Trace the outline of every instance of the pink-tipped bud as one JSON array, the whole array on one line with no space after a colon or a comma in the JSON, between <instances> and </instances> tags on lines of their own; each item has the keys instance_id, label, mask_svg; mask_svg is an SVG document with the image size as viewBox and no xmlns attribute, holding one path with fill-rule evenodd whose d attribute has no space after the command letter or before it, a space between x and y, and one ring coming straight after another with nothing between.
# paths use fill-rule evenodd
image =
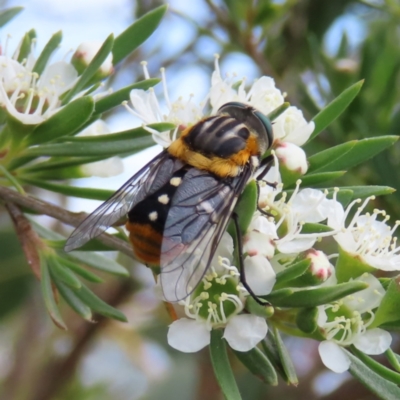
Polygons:
<instances>
[{"instance_id":1,"label":"pink-tipped bud","mask_svg":"<svg viewBox=\"0 0 400 400\"><path fill-rule=\"evenodd\" d=\"M82 42L78 47L72 57L71 62L78 72L81 75L93 59L103 44L100 42ZM105 78L110 75L113 71L112 57L111 53L110 53L100 67L95 76L96 81L101 80Z\"/></svg>"}]
</instances>

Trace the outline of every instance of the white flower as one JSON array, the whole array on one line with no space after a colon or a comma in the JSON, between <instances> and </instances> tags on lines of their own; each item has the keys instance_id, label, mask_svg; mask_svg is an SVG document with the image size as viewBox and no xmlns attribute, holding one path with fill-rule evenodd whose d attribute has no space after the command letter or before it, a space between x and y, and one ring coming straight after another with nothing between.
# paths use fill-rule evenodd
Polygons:
<instances>
[{"instance_id":1,"label":"white flower","mask_svg":"<svg viewBox=\"0 0 400 400\"><path fill-rule=\"evenodd\" d=\"M356 348L368 355L376 355L381 354L390 348L392 338L390 333L379 328L374 328L355 338L353 343ZM319 345L318 350L322 361L326 367L337 373L345 372L350 367L351 361L340 345L333 341L322 341Z\"/></svg>"},{"instance_id":2,"label":"white flower","mask_svg":"<svg viewBox=\"0 0 400 400\"><path fill-rule=\"evenodd\" d=\"M265 209L267 211L274 202L276 197L279 196L282 191L283 186L281 176L279 170L279 161L275 154L274 150L272 153L274 157L274 164L263 179L263 180L258 182L259 188L259 200L258 204L261 209ZM268 183L276 184L276 188L268 184Z\"/></svg>"},{"instance_id":3,"label":"white flower","mask_svg":"<svg viewBox=\"0 0 400 400\"><path fill-rule=\"evenodd\" d=\"M392 228L385 223L389 218L384 211L375 209L372 215L368 213L361 215L368 202L375 197L369 197L358 209L354 216L349 223L345 223L347 218L354 205L361 202L361 200L356 200L351 203L345 211L340 203L334 200L334 205L328 219L328 225L338 231L334 238L342 249L351 256L356 258L361 262L370 267L387 271L395 271L400 270L400 248L396 246L396 238L392 236L400 223L398 220ZM384 217L382 221L377 220L380 215Z\"/></svg>"},{"instance_id":4,"label":"white flower","mask_svg":"<svg viewBox=\"0 0 400 400\"><path fill-rule=\"evenodd\" d=\"M239 351L248 351L258 344L266 335L268 328L265 319L254 315L247 315L239 314L243 309L247 292L239 283L239 274L236 268L230 265L230 259L219 255L233 250L233 243L226 232L211 267L201 283L190 296L180 303L184 308L185 313L188 318L182 318L175 321L170 325L168 333L168 343L174 348L183 352L195 352L210 344L210 333L212 329L224 329L224 337L232 348ZM261 273L260 278L263 284L261 289L258 285L255 290L266 294L270 292L275 278L272 268L261 261L255 267ZM253 280L252 266L249 266L250 280Z\"/></svg>"},{"instance_id":5,"label":"white flower","mask_svg":"<svg viewBox=\"0 0 400 400\"><path fill-rule=\"evenodd\" d=\"M330 232L303 234L301 232L302 226L306 223L313 223L323 221L328 215L333 204L330 200L326 199L326 193L316 189L309 189L299 190L300 180L299 180L294 191L289 200L287 200L287 194L283 193L279 200L267 205L264 210L277 214L278 221L276 223L279 239L275 240L275 244L279 252L289 254L302 252L311 248L317 239L323 237L333 235L334 231Z\"/></svg>"},{"instance_id":6,"label":"white flower","mask_svg":"<svg viewBox=\"0 0 400 400\"><path fill-rule=\"evenodd\" d=\"M245 91L246 78L239 79L236 75L227 76L224 80L221 75L218 60L219 58L218 54L215 58L215 69L212 75L211 82L211 87L209 96L212 109L212 113L216 113L219 108L224 104L229 102L236 101L249 104L266 115L284 103L284 97L280 91L275 86L274 80L270 77L263 76L254 82L248 92ZM233 88L240 81L241 81L237 90Z\"/></svg>"},{"instance_id":7,"label":"white flower","mask_svg":"<svg viewBox=\"0 0 400 400\"><path fill-rule=\"evenodd\" d=\"M133 115L140 119L146 125L162 122L168 122L177 126L171 137L170 131L159 132L147 126L144 127L152 134L154 141L164 147L168 147L175 138L178 130L192 125L198 121L203 117L203 108L204 104L194 104L191 95L187 102L180 98L172 103L170 100L167 87L165 72L163 67L161 71L164 94L164 98L167 110L163 110L154 92L153 88L148 89L147 91L139 89L134 89L130 92L131 108L127 103L123 103L128 111ZM147 68L147 63L143 61L142 65L144 70L144 74L146 79L150 78Z\"/></svg>"},{"instance_id":8,"label":"white flower","mask_svg":"<svg viewBox=\"0 0 400 400\"><path fill-rule=\"evenodd\" d=\"M59 110L61 106L60 96L72 87L76 81L78 74L74 67L70 64L63 61L57 62L46 67L40 76L26 66L7 56L0 56L0 104L7 109L7 112L15 118L28 125L35 125L40 123L47 119Z\"/></svg>"},{"instance_id":9,"label":"white flower","mask_svg":"<svg viewBox=\"0 0 400 400\"><path fill-rule=\"evenodd\" d=\"M275 224L264 216L256 212L249 227L247 234L244 236L243 251L245 253L252 257L257 255L261 255L268 258L272 258L275 251L275 247L274 240L278 238Z\"/></svg>"},{"instance_id":10,"label":"white flower","mask_svg":"<svg viewBox=\"0 0 400 400\"><path fill-rule=\"evenodd\" d=\"M306 143L314 130L316 124L312 121L308 123L304 118L301 110L293 106L291 106L286 110L275 120L273 129L274 133L274 141L278 141L289 142L300 146Z\"/></svg>"},{"instance_id":11,"label":"white flower","mask_svg":"<svg viewBox=\"0 0 400 400\"><path fill-rule=\"evenodd\" d=\"M91 163L85 164L81 166L81 170L85 176L109 177L118 175L122 173L124 169L122 160L117 156ZM109 134L110 131L106 123L102 120L97 120L81 132L80 132L78 136L96 136L100 135Z\"/></svg>"},{"instance_id":12,"label":"white flower","mask_svg":"<svg viewBox=\"0 0 400 400\"><path fill-rule=\"evenodd\" d=\"M383 354L390 346L392 338L390 334L382 329L378 328L368 329L374 319L374 314L373 310L378 307L385 292L378 280L372 274L364 274L356 280L367 283L369 287L359 292L353 294L334 304L321 306L319 308L318 324L327 340L320 343L319 348L319 353L324 364L333 371L338 373L346 371L350 365L350 361L345 352L340 348L352 345L364 353L371 355ZM329 309L329 314L325 311Z\"/></svg>"},{"instance_id":13,"label":"white flower","mask_svg":"<svg viewBox=\"0 0 400 400\"><path fill-rule=\"evenodd\" d=\"M296 196L291 198L291 205L293 212L300 216L303 221L310 223L317 223L323 221L327 218L330 213L332 208L334 205L333 201L326 198L326 193L320 190L316 189L307 188L299 191Z\"/></svg>"},{"instance_id":14,"label":"white flower","mask_svg":"<svg viewBox=\"0 0 400 400\"><path fill-rule=\"evenodd\" d=\"M159 144L166 147L176 138L177 130L191 126L205 116L204 108L208 100L211 107L211 115L215 114L221 106L229 102L236 101L250 105L266 115L284 103L284 95L276 88L274 80L270 77L264 76L254 81L250 88L246 90L246 78L232 74L222 78L217 55L215 59L215 69L211 77L211 86L205 100L196 105L192 100L192 96L187 100L180 98L174 101L170 100L168 92L164 69L161 69L164 97L166 105L165 109L162 108L152 88L146 91L135 89L130 93L131 107L124 103L128 111L139 119L146 125L159 122L168 122L174 124L176 128L172 135L167 131L161 133L146 126L145 128L153 135L153 139ZM303 117L301 111L294 107L291 107L277 119L277 135L273 134L278 141L290 142L299 145L307 141L314 128L314 122L308 123ZM146 67L146 63L142 63L144 70L145 79L150 78Z\"/></svg>"}]
</instances>

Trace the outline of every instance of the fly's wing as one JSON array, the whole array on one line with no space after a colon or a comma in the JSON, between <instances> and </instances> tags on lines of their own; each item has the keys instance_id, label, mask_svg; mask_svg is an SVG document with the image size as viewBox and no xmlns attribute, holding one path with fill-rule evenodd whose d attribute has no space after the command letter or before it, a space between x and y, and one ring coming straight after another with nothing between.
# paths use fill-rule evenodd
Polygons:
<instances>
[{"instance_id":1,"label":"fly's wing","mask_svg":"<svg viewBox=\"0 0 400 400\"><path fill-rule=\"evenodd\" d=\"M246 166L243 172L235 178L220 179L210 174L206 171L202 171L192 168L186 174L171 202L171 207L169 211L164 229L160 263L161 271L160 278L164 296L167 301L175 302L185 298L194 290L203 277L210 264L219 243L228 223L238 197L241 193L252 173L250 166Z\"/></svg>"},{"instance_id":2,"label":"fly's wing","mask_svg":"<svg viewBox=\"0 0 400 400\"><path fill-rule=\"evenodd\" d=\"M145 166L131 178L106 201L102 204L81 223L72 233L65 245L64 250L68 252L73 250L81 246L93 238L97 237L121 218L125 216L132 207L147 196L160 188L167 183L173 173L184 166L182 162L172 157L164 150Z\"/></svg>"}]
</instances>

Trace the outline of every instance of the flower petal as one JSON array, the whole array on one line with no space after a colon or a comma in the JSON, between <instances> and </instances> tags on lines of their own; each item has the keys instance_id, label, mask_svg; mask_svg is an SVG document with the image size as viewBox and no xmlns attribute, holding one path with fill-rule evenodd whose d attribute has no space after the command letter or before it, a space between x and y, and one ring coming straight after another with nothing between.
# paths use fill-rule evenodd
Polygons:
<instances>
[{"instance_id":1,"label":"flower petal","mask_svg":"<svg viewBox=\"0 0 400 400\"><path fill-rule=\"evenodd\" d=\"M381 284L379 280L371 274L365 273L358 278L354 280L362 282L369 284L367 285L369 286L365 289L348 296L344 299L344 304L352 310L356 310L361 314L368 311L378 307L381 302L384 295L385 295L385 291Z\"/></svg>"},{"instance_id":2,"label":"flower petal","mask_svg":"<svg viewBox=\"0 0 400 400\"><path fill-rule=\"evenodd\" d=\"M265 319L254 315L242 314L232 317L229 321L224 332L224 337L232 349L243 352L249 351L257 345L266 335L268 331L268 327Z\"/></svg>"},{"instance_id":3,"label":"flower petal","mask_svg":"<svg viewBox=\"0 0 400 400\"><path fill-rule=\"evenodd\" d=\"M324 341L319 344L318 350L322 361L325 366L334 372L338 373L342 373L346 371L350 367L351 362L346 354L339 345L332 341Z\"/></svg>"},{"instance_id":4,"label":"flower petal","mask_svg":"<svg viewBox=\"0 0 400 400\"><path fill-rule=\"evenodd\" d=\"M286 254L297 253L305 251L311 248L314 244L316 240L316 238L301 238L301 235L298 235L298 238L288 241L276 241L276 245L278 250L282 253Z\"/></svg>"},{"instance_id":5,"label":"flower petal","mask_svg":"<svg viewBox=\"0 0 400 400\"><path fill-rule=\"evenodd\" d=\"M167 339L170 346L180 351L187 353L197 352L206 346L210 343L210 333L205 323L198 321L185 318L181 318L181 319L174 321L169 327Z\"/></svg>"},{"instance_id":6,"label":"flower petal","mask_svg":"<svg viewBox=\"0 0 400 400\"><path fill-rule=\"evenodd\" d=\"M387 350L390 347L392 340L390 333L382 329L378 328L373 328L375 329L368 330L363 334L357 336L353 342L356 348L365 353L371 355L376 355L381 354Z\"/></svg>"},{"instance_id":7,"label":"flower petal","mask_svg":"<svg viewBox=\"0 0 400 400\"><path fill-rule=\"evenodd\" d=\"M246 276L246 280L248 284L253 291L255 295L266 295L270 293L276 281L276 275L270 263L266 258L261 255L257 255L252 257L248 257L244 260Z\"/></svg>"},{"instance_id":8,"label":"flower petal","mask_svg":"<svg viewBox=\"0 0 400 400\"><path fill-rule=\"evenodd\" d=\"M255 231L251 231L245 236L244 241L243 251L251 256L260 255L270 258L272 258L275 251L275 247L272 240L276 238L276 234L273 236L262 233Z\"/></svg>"}]
</instances>

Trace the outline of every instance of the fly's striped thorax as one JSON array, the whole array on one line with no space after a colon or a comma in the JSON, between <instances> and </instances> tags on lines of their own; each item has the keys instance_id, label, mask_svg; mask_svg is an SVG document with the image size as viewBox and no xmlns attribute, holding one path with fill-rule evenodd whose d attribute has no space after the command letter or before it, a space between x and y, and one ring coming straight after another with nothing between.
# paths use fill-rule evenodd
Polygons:
<instances>
[{"instance_id":1,"label":"fly's striped thorax","mask_svg":"<svg viewBox=\"0 0 400 400\"><path fill-rule=\"evenodd\" d=\"M182 135L182 139L189 148L199 152L208 157L218 157L226 159L236 154L246 148L247 141L250 135L248 128L245 125L234 118L227 116L214 116L200 122Z\"/></svg>"},{"instance_id":2,"label":"fly's striped thorax","mask_svg":"<svg viewBox=\"0 0 400 400\"><path fill-rule=\"evenodd\" d=\"M184 176L188 170L188 166L175 172L167 183L159 189L134 206L128 213L128 221L125 226L130 233L129 238L133 247L134 253L138 260L148 265L157 266L160 264L160 255L164 229L172 199L182 181Z\"/></svg>"},{"instance_id":3,"label":"fly's striped thorax","mask_svg":"<svg viewBox=\"0 0 400 400\"><path fill-rule=\"evenodd\" d=\"M207 171L222 178L238 176L241 172L252 156L260 157L257 135L251 131L244 123L235 118L225 115L217 115L205 119L199 122L195 125L185 130L180 137L172 143L168 150L171 155L198 169Z\"/></svg>"}]
</instances>

